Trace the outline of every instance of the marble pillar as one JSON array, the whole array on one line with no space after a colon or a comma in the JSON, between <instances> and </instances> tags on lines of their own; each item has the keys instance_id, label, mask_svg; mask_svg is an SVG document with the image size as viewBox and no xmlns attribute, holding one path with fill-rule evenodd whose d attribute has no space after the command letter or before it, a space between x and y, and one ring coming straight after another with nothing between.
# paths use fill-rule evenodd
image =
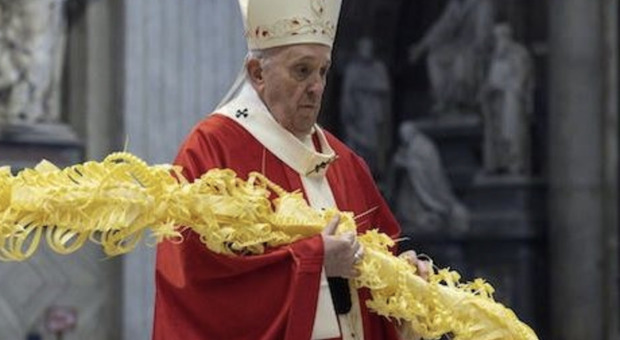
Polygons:
<instances>
[{"instance_id":1,"label":"marble pillar","mask_svg":"<svg viewBox=\"0 0 620 340\"><path fill-rule=\"evenodd\" d=\"M605 136L616 138L618 125L608 126L613 135L606 135L606 124L610 122L606 110L605 95L609 89L606 75L614 61L606 59L604 21L604 14L609 9L602 7L603 1L581 0L550 0L550 124L549 138L550 172L550 232L552 340L605 339L605 257L609 255L604 246L605 229L614 228L604 210L610 198L604 191L609 179L605 177L605 165L611 155L605 151Z\"/></svg>"},{"instance_id":2,"label":"marble pillar","mask_svg":"<svg viewBox=\"0 0 620 340\"><path fill-rule=\"evenodd\" d=\"M604 264L604 288L603 292L604 310L604 329L607 340L620 340L620 276L619 261L620 257L619 242L619 231L620 227L619 214L620 203L619 198L620 187L618 182L619 170L620 143L619 134L620 122L619 118L620 94L619 78L620 74L620 38L619 34L620 26L620 0L602 0L603 16L601 21L603 25L604 51L605 82L604 97L603 135L604 167L603 171L604 191L604 217L605 225L603 238Z\"/></svg>"}]
</instances>

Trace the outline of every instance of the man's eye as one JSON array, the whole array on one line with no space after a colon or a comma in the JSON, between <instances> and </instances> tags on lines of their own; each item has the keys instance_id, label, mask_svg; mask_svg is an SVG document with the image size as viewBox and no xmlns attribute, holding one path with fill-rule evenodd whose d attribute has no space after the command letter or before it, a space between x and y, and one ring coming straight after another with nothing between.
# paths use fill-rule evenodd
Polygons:
<instances>
[{"instance_id":1,"label":"man's eye","mask_svg":"<svg viewBox=\"0 0 620 340\"><path fill-rule=\"evenodd\" d=\"M297 77L302 79L308 77L308 76L310 73L310 68L302 65L303 66L297 66L295 69L295 73Z\"/></svg>"},{"instance_id":2,"label":"man's eye","mask_svg":"<svg viewBox=\"0 0 620 340\"><path fill-rule=\"evenodd\" d=\"M322 68L321 67L320 74L323 78L324 77L326 76L328 72L328 68L326 67Z\"/></svg>"}]
</instances>

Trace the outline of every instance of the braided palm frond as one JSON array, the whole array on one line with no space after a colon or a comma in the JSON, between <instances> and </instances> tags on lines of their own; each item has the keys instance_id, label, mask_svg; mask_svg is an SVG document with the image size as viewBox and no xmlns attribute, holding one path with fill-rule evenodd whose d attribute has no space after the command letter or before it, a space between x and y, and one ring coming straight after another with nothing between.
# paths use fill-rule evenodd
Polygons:
<instances>
[{"instance_id":1,"label":"braided palm frond","mask_svg":"<svg viewBox=\"0 0 620 340\"><path fill-rule=\"evenodd\" d=\"M158 243L164 239L181 241L183 228L190 228L200 236L200 240L213 252L235 256L261 254L268 248L282 246L304 238L318 235L334 214L342 214L338 233L356 230L355 219L352 214L335 210L317 211L308 206L300 192L289 193L259 173L251 173L247 181L238 178L232 170L213 169L192 183L183 178L180 169L170 166L148 166L144 161L128 153L114 153L101 162L91 162L60 169L45 160L33 169L26 169L14 177L7 167L0 168L0 261L23 261L31 257L43 240L55 251L61 254L72 254L89 241L99 244L107 255L125 254L136 248L147 230ZM395 243L386 235L372 230L358 237L365 250L365 255L357 266L361 275L352 281L356 288L369 288L373 298L366 305L376 313L406 323L417 333L428 339L436 339L445 334L451 334L454 340L537 340L535 333L518 319L511 310L492 300L493 287L479 279L469 283L461 283L457 272L446 270L433 270L428 282L416 275L416 269L405 260L392 255L389 250Z\"/></svg>"}]
</instances>

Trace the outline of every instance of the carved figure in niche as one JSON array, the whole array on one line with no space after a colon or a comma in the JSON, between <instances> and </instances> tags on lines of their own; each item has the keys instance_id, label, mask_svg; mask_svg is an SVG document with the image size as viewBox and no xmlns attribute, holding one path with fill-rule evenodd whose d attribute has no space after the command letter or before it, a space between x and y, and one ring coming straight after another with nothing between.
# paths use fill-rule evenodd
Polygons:
<instances>
[{"instance_id":1,"label":"carved figure in niche","mask_svg":"<svg viewBox=\"0 0 620 340\"><path fill-rule=\"evenodd\" d=\"M390 185L391 198L396 206L396 214L402 224L406 234L425 232L447 231L460 232L469 228L469 212L455 196L445 173L438 150L434 143L416 127L414 122L406 121L401 124L399 131L401 143L393 159L391 172L389 177L395 181Z\"/></svg>"},{"instance_id":2,"label":"carved figure in niche","mask_svg":"<svg viewBox=\"0 0 620 340\"><path fill-rule=\"evenodd\" d=\"M491 49L494 18L494 8L492 0L450 0L440 17L427 32L420 42L410 47L409 54L410 60L413 64L428 51L427 66L434 101L433 112L437 114L445 114L470 110L477 108L480 86L485 77L485 69Z\"/></svg>"},{"instance_id":3,"label":"carved figure in niche","mask_svg":"<svg viewBox=\"0 0 620 340\"><path fill-rule=\"evenodd\" d=\"M59 109L58 105L62 64L64 52L65 30L65 20L63 12L64 0L0 0L0 119L11 124L45 122L57 122L59 118Z\"/></svg>"},{"instance_id":4,"label":"carved figure in niche","mask_svg":"<svg viewBox=\"0 0 620 340\"><path fill-rule=\"evenodd\" d=\"M505 172L515 175L526 175L530 173L531 144L530 128L533 112L533 99L534 81L533 64L530 56L526 48L513 40L511 27L507 24L499 24L494 28L495 46L490 65L489 73L481 94L485 128L484 149L484 168L487 173L500 173Z\"/></svg>"},{"instance_id":5,"label":"carved figure in niche","mask_svg":"<svg viewBox=\"0 0 620 340\"><path fill-rule=\"evenodd\" d=\"M356 57L346 66L343 80L340 110L340 115L343 128L345 143L360 155L367 162L376 177L384 172L386 161L384 157L389 147L387 143L389 131L390 101L390 81L387 69L384 63L374 57L373 43L370 38L364 37L358 41Z\"/></svg>"}]
</instances>

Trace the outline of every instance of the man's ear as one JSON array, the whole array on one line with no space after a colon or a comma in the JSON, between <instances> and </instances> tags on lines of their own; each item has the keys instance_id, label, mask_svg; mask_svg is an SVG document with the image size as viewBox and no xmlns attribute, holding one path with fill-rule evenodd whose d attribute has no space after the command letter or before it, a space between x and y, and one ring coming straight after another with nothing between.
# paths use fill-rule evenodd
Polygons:
<instances>
[{"instance_id":1,"label":"man's ear","mask_svg":"<svg viewBox=\"0 0 620 340\"><path fill-rule=\"evenodd\" d=\"M246 67L247 69L248 74L251 81L255 86L260 86L264 83L263 70L260 61L256 59L250 59L247 63Z\"/></svg>"}]
</instances>

